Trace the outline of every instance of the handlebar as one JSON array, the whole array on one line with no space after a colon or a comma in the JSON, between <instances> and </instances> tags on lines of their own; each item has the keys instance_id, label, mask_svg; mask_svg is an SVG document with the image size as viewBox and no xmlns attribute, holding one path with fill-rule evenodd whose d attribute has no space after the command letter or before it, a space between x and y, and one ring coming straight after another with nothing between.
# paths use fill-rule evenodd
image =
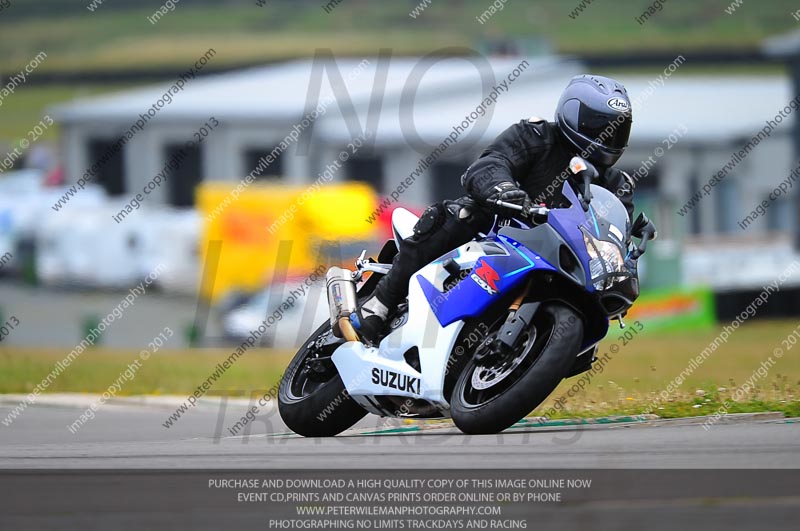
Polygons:
<instances>
[{"instance_id":1,"label":"handlebar","mask_svg":"<svg viewBox=\"0 0 800 531\"><path fill-rule=\"evenodd\" d=\"M551 211L547 207L539 206L526 207L514 203L510 203L498 200L494 204L500 207L520 212L524 217L529 218L536 216L545 216Z\"/></svg>"}]
</instances>

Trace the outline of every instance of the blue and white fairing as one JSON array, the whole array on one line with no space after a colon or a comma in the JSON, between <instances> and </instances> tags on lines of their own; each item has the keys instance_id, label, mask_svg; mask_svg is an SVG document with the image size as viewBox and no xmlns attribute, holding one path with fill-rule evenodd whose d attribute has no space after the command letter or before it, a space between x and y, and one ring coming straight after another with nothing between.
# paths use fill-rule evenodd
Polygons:
<instances>
[{"instance_id":1,"label":"blue and white fairing","mask_svg":"<svg viewBox=\"0 0 800 531\"><path fill-rule=\"evenodd\" d=\"M584 211L577 196L569 184L565 183L562 193L572 206L550 211L547 223L531 230L520 223L494 231L483 240L468 242L419 270L409 281L408 312L403 323L393 323L393 331L375 348L356 342L348 342L338 348L332 358L349 393L360 405L369 411L381 415L389 414L374 397L389 395L424 400L440 410L445 417L449 414L449 406L442 393L449 360L466 320L484 314L501 295L518 288L533 273L564 274L556 260L548 260L536 252L536 230L544 227L571 250L580 265L572 275L572 281L587 293L595 293L586 241L586 234L599 240L608 240L610 233L627 234L629 222L625 209L616 197L605 189L593 185L594 200L588 211ZM450 258L461 270L470 273L447 291L444 284L451 275L443 266ZM608 326L608 317L597 315L602 332L585 339L582 351L592 346L604 336ZM403 355L417 348L420 367L418 372L407 361ZM397 384L392 386L387 375ZM536 292L535 282L530 291Z\"/></svg>"},{"instance_id":2,"label":"blue and white fairing","mask_svg":"<svg viewBox=\"0 0 800 531\"><path fill-rule=\"evenodd\" d=\"M567 208L550 210L547 223L556 231L575 254L582 267L585 289L589 292L597 291L591 279L590 257L584 239L584 230L602 240L609 234L619 233L623 246L629 223L625 209L616 197L609 191L598 186L591 187L596 198L585 213L571 186L565 183L562 193L572 205ZM509 231L502 229L489 235L507 251L502 255L485 255L474 265L477 271L485 264L498 274L499 279L496 283L499 293L515 289L532 271L542 271L560 272L558 265L549 262L534 251L508 235ZM496 295L489 292L470 276L463 280L444 297L440 290L422 275L416 275L415 279L420 284L433 312L443 327L453 322L481 315L494 302ZM460 251L456 249L433 263L441 263L450 258L457 259Z\"/></svg>"}]
</instances>

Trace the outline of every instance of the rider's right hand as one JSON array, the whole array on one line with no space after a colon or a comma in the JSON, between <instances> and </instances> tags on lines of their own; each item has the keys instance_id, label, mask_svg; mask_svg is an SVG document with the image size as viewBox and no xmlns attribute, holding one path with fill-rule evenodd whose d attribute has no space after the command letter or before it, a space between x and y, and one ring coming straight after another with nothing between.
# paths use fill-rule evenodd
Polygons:
<instances>
[{"instance_id":1,"label":"rider's right hand","mask_svg":"<svg viewBox=\"0 0 800 531\"><path fill-rule=\"evenodd\" d=\"M497 211L502 215L512 217L520 212L497 205L497 201L518 205L528 210L532 207L532 202L527 193L511 182L503 182L493 187L493 193L487 198L487 202Z\"/></svg>"}]
</instances>

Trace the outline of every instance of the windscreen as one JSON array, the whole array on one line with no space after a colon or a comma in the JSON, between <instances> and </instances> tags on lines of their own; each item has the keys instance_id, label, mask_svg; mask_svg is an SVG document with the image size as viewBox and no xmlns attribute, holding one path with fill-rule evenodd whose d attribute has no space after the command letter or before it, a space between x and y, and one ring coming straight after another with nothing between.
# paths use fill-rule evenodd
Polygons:
<instances>
[{"instance_id":1,"label":"windscreen","mask_svg":"<svg viewBox=\"0 0 800 531\"><path fill-rule=\"evenodd\" d=\"M608 190L597 185L592 185L591 189L593 197L590 205L592 212L587 213L593 225L592 211L594 213L594 217L597 221L597 231L596 236L600 239L608 240L607 234L612 235L614 240L618 243L624 244L628 236L630 221L626 208L615 194ZM594 231L595 227L589 226L590 231Z\"/></svg>"}]
</instances>

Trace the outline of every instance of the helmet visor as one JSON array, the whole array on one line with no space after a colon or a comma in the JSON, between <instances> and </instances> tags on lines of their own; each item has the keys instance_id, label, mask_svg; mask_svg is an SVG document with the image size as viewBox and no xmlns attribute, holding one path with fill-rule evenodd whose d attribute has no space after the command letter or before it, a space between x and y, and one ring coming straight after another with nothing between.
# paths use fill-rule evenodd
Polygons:
<instances>
[{"instance_id":1,"label":"helmet visor","mask_svg":"<svg viewBox=\"0 0 800 531\"><path fill-rule=\"evenodd\" d=\"M600 144L612 149L622 149L626 147L628 142L632 121L630 115L620 114L610 114L600 113L588 107L581 105L578 118L579 123L577 129L581 134L591 139Z\"/></svg>"}]
</instances>

